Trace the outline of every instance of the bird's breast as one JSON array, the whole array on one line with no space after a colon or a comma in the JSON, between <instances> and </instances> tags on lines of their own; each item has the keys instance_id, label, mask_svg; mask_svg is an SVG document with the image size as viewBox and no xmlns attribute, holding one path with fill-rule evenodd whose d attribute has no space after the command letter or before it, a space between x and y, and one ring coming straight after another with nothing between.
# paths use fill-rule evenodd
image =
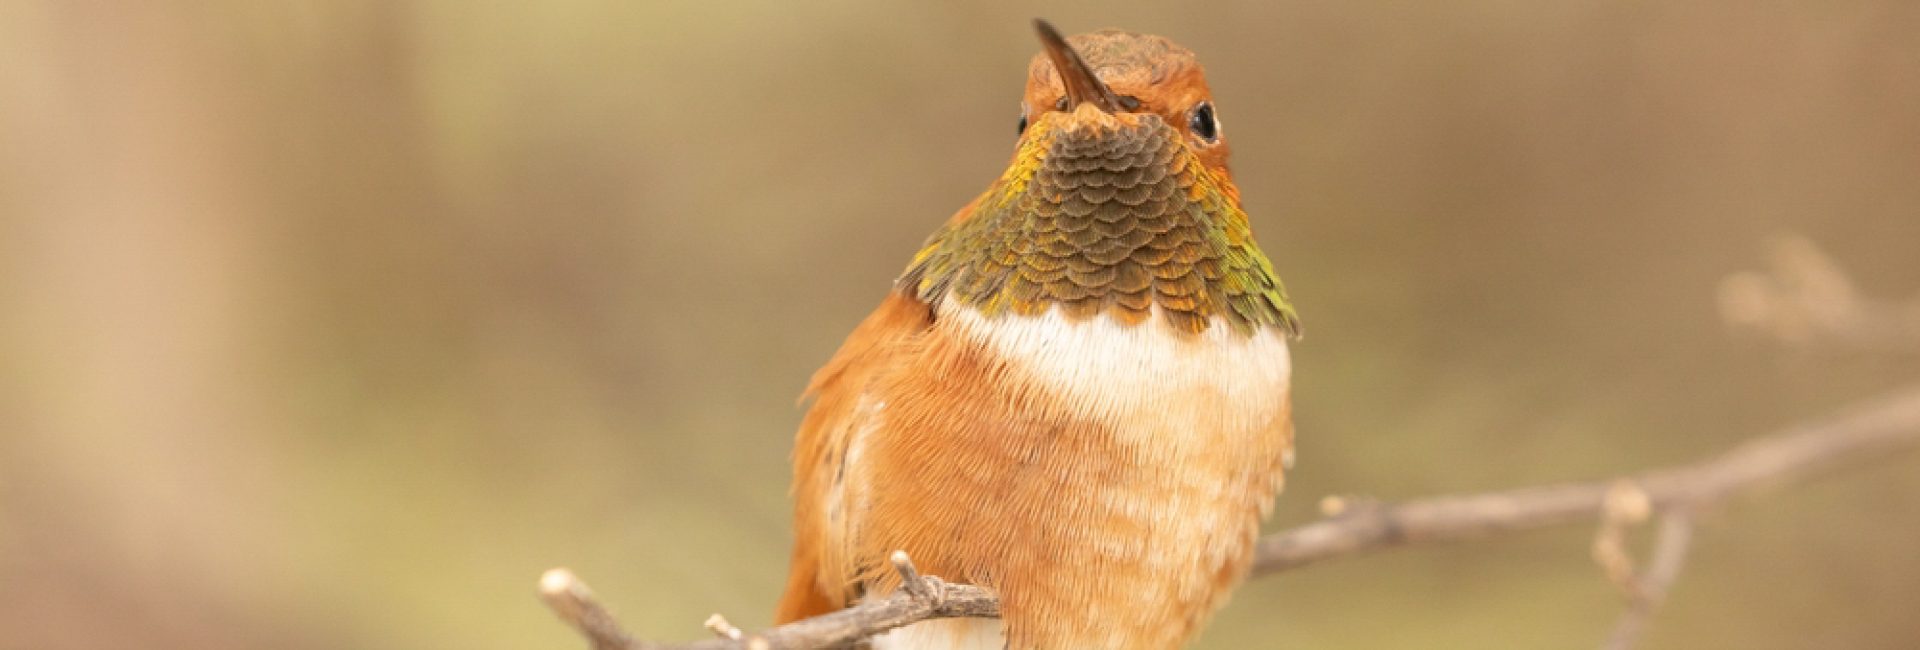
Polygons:
<instances>
[{"instance_id":1,"label":"bird's breast","mask_svg":"<svg viewBox=\"0 0 1920 650\"><path fill-rule=\"evenodd\" d=\"M1028 622L1021 647L1173 647L1195 630L1245 572L1260 521L1280 486L1291 445L1289 386L1290 356L1281 328L1180 330L1162 317L1128 323L1108 315L1074 319L1052 310L1036 315L985 314L950 300L937 311L934 336L964 351L991 372L946 378L937 385L981 381L992 388L954 406L973 414L1000 412L975 425L911 433L928 436L907 447L945 449L934 458L960 478L942 480L951 487L917 499L907 516L928 531L900 545L945 554L973 572L962 577L990 576L1006 601L1004 614L1010 621L1061 620L1036 628ZM904 462L922 476L946 471ZM944 528L946 521L966 522L960 529Z\"/></svg>"}]
</instances>

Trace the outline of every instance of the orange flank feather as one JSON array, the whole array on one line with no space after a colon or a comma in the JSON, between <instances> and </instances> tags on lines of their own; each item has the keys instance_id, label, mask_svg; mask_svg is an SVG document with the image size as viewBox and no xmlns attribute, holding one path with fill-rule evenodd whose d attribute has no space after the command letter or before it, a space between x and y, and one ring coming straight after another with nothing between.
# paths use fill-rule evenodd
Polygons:
<instances>
[{"instance_id":1,"label":"orange flank feather","mask_svg":"<svg viewBox=\"0 0 1920 650\"><path fill-rule=\"evenodd\" d=\"M775 616L782 623L846 607L854 586L845 530L846 509L837 494L853 429L863 425L856 408L866 386L885 369L896 350L918 338L932 321L928 306L896 293L891 295L853 331L831 360L813 375L804 396L814 401L796 436L794 456L795 539L789 581Z\"/></svg>"}]
</instances>

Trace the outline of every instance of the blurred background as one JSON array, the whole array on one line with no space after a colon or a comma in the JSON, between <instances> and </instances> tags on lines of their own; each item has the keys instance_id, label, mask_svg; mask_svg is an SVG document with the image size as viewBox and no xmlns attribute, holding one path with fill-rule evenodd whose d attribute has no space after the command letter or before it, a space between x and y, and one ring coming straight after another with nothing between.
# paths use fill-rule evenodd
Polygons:
<instances>
[{"instance_id":1,"label":"blurred background","mask_svg":"<svg viewBox=\"0 0 1920 650\"><path fill-rule=\"evenodd\" d=\"M582 648L533 596L542 569L572 566L644 637L691 640L715 610L748 627L767 623L787 557L787 458L803 381L880 298L920 241L999 172L1009 155L1036 13L1075 33L1109 25L1168 35L1197 51L1210 72L1249 212L1308 324L1295 353L1301 460L1271 527L1310 522L1323 494L1405 497L1597 477L1693 458L1920 376L1914 357L1803 352L1728 330L1714 302L1727 274L1764 265L1769 238L1798 232L1828 251L1873 295L1920 294L1920 4L1905 1L1356 3L1286 2L928 6L875 2L300 2L116 3L16 0L0 3L0 640L5 648ZM1653 625L1649 648L1908 648L1920 646L1920 461L1909 457L1728 509L1704 522L1693 561ZM1248 584L1202 639L1201 648L1590 648L1613 624L1621 599L1588 558L1589 528L1410 550L1304 569Z\"/></svg>"}]
</instances>

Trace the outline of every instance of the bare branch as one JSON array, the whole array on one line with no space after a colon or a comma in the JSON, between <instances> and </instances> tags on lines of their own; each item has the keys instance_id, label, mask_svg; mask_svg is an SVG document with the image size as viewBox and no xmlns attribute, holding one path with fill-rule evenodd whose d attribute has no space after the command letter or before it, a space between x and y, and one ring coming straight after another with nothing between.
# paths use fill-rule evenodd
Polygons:
<instances>
[{"instance_id":1,"label":"bare branch","mask_svg":"<svg viewBox=\"0 0 1920 650\"><path fill-rule=\"evenodd\" d=\"M1673 508L1663 515L1651 564L1646 574L1633 580L1628 590L1629 598L1628 606L1607 640L1602 646L1602 650L1629 650L1643 634L1654 610L1662 603L1684 564L1692 539L1693 513L1685 508Z\"/></svg>"},{"instance_id":2,"label":"bare branch","mask_svg":"<svg viewBox=\"0 0 1920 650\"><path fill-rule=\"evenodd\" d=\"M765 639L774 648L838 647L922 620L959 617L999 617L998 597L991 591L977 586L950 584L932 577L922 577L929 597L922 599L902 589L886 597L833 613L799 621L762 632L756 637Z\"/></svg>"},{"instance_id":3,"label":"bare branch","mask_svg":"<svg viewBox=\"0 0 1920 650\"><path fill-rule=\"evenodd\" d=\"M917 600L927 601L935 598L930 582L919 574L905 550L895 550L890 557L890 561L903 580L901 588Z\"/></svg>"},{"instance_id":4,"label":"bare branch","mask_svg":"<svg viewBox=\"0 0 1920 650\"><path fill-rule=\"evenodd\" d=\"M1339 516L1269 536L1261 541L1254 575L1264 575L1324 561L1402 545L1459 541L1599 519L1612 480L1535 487L1492 493L1435 497L1353 510ZM1845 463L1871 461L1920 444L1920 386L1913 386L1843 409L1835 415L1748 442L1718 456L1688 465L1638 474L1625 479L1644 489L1655 511L1663 512L1676 507L1705 508L1738 494L1809 478Z\"/></svg>"},{"instance_id":5,"label":"bare branch","mask_svg":"<svg viewBox=\"0 0 1920 650\"><path fill-rule=\"evenodd\" d=\"M1602 524L1593 544L1593 556L1610 580L1630 598L1641 597L1640 585L1631 555L1627 549L1627 534L1629 529L1643 523L1651 513L1651 502L1645 491L1629 481L1618 481L1611 486L1603 501L1602 512Z\"/></svg>"},{"instance_id":6,"label":"bare branch","mask_svg":"<svg viewBox=\"0 0 1920 650\"><path fill-rule=\"evenodd\" d=\"M740 640L744 638L744 632L730 622L721 614L715 613L705 621L705 627L723 639Z\"/></svg>"},{"instance_id":7,"label":"bare branch","mask_svg":"<svg viewBox=\"0 0 1920 650\"><path fill-rule=\"evenodd\" d=\"M540 582L540 596L555 613L589 641L594 650L612 650L646 647L634 641L623 629L618 622L597 600L589 588L567 569L555 568L543 573Z\"/></svg>"},{"instance_id":8,"label":"bare branch","mask_svg":"<svg viewBox=\"0 0 1920 650\"><path fill-rule=\"evenodd\" d=\"M728 649L769 650L775 648L825 648L846 647L877 634L923 620L959 617L998 617L999 603L994 592L977 586L949 584L934 577L920 575L904 552L895 553L892 559L903 577L903 588L890 595L835 612L751 634L743 633L717 614L709 619L706 626L722 637L681 644L655 644L632 640L617 624L584 584L564 569L550 570L542 580L542 597L557 614L590 641L594 650L717 650Z\"/></svg>"},{"instance_id":9,"label":"bare branch","mask_svg":"<svg viewBox=\"0 0 1920 650\"><path fill-rule=\"evenodd\" d=\"M1912 386L1840 410L1836 414L1749 441L1726 452L1692 464L1603 481L1534 487L1491 493L1426 498L1394 504L1330 499L1322 502L1330 518L1267 537L1259 543L1253 575L1264 575L1405 545L1459 541L1602 519L1608 512L1608 494L1632 485L1625 503L1615 503L1616 515L1631 515L1638 506L1662 515L1661 530L1649 572L1632 582L1635 596L1608 648L1630 645L1680 570L1690 541L1692 514L1739 495L1810 479L1848 464L1865 464L1920 445L1920 386ZM877 634L923 620L954 617L998 617L998 600L991 591L976 586L951 584L919 573L903 552L891 558L904 586L891 594L840 611L741 636L670 645L654 645L631 640L580 581L560 568L542 578L542 595L556 613L592 642L595 650L633 650L844 647Z\"/></svg>"}]
</instances>

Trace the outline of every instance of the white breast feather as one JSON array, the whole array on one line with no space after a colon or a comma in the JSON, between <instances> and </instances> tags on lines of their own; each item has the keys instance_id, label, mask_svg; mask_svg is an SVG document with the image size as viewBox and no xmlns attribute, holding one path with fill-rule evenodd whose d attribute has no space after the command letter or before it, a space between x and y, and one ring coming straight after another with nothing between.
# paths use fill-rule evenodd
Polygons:
<instances>
[{"instance_id":1,"label":"white breast feather","mask_svg":"<svg viewBox=\"0 0 1920 650\"><path fill-rule=\"evenodd\" d=\"M1218 320L1197 336L1174 331L1156 308L1146 324L1128 325L1105 314L1074 323L1055 309L1038 316L985 317L972 308L947 300L938 315L963 335L983 344L1000 356L1043 382L1047 388L1093 419L1116 423L1152 421L1190 422L1227 416L1233 429L1265 427L1286 404L1291 359L1283 332L1267 327L1247 336Z\"/></svg>"},{"instance_id":2,"label":"white breast feather","mask_svg":"<svg viewBox=\"0 0 1920 650\"><path fill-rule=\"evenodd\" d=\"M929 620L873 637L873 650L1003 650L1006 645L1002 623L996 619L968 619Z\"/></svg>"}]
</instances>

